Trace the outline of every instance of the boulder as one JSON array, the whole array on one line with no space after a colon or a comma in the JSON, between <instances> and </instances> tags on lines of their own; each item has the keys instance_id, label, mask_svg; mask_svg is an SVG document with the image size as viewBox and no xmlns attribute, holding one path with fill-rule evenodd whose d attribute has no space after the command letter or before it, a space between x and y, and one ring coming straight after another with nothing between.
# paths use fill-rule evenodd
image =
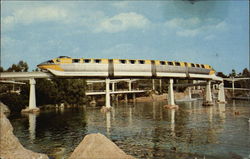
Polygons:
<instances>
[{"instance_id":1,"label":"boulder","mask_svg":"<svg viewBox=\"0 0 250 159\"><path fill-rule=\"evenodd\" d=\"M0 111L7 114L8 113L10 113L10 111L8 107L3 103L0 101Z\"/></svg>"},{"instance_id":2,"label":"boulder","mask_svg":"<svg viewBox=\"0 0 250 159\"><path fill-rule=\"evenodd\" d=\"M44 154L38 153L25 149L21 144L16 136L14 136L13 132L13 128L10 122L2 111L0 111L0 153L0 158L5 159L48 159L48 156Z\"/></svg>"},{"instance_id":3,"label":"boulder","mask_svg":"<svg viewBox=\"0 0 250 159\"><path fill-rule=\"evenodd\" d=\"M128 155L123 151L114 143L108 139L108 138L103 135L99 133L95 134L90 134L84 137L83 141L80 143L74 151L69 158L70 159L135 159L135 158L129 155Z\"/></svg>"}]
</instances>

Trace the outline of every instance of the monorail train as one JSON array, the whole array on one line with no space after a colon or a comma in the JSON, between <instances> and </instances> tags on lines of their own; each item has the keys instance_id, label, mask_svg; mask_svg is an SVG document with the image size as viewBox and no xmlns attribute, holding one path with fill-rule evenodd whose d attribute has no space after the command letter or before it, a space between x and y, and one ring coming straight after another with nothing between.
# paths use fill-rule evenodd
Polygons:
<instances>
[{"instance_id":1,"label":"monorail train","mask_svg":"<svg viewBox=\"0 0 250 159\"><path fill-rule=\"evenodd\" d=\"M155 78L172 77L189 78L187 77L203 76L214 75L215 71L210 65L202 64L196 64L192 63L171 61L149 60L144 60L122 59L105 59L73 58L66 56L61 56L48 61L47 61L37 65L40 69L48 71L57 76L73 76L96 77L107 77L111 78L128 77L151 77Z\"/></svg>"}]
</instances>

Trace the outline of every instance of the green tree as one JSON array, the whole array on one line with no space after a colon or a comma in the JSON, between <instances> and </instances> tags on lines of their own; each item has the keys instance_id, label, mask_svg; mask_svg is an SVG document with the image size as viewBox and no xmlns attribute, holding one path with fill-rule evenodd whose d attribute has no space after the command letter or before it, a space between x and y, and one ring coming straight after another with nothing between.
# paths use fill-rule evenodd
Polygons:
<instances>
[{"instance_id":1,"label":"green tree","mask_svg":"<svg viewBox=\"0 0 250 159\"><path fill-rule=\"evenodd\" d=\"M12 66L7 69L7 72L27 72L28 70L28 64L25 62L21 60L21 61L18 62L18 64L12 64Z\"/></svg>"},{"instance_id":2,"label":"green tree","mask_svg":"<svg viewBox=\"0 0 250 159\"><path fill-rule=\"evenodd\" d=\"M250 73L248 69L246 67L244 70L243 68L242 76L245 77L250 77Z\"/></svg>"},{"instance_id":3,"label":"green tree","mask_svg":"<svg viewBox=\"0 0 250 159\"><path fill-rule=\"evenodd\" d=\"M0 72L4 72L3 66L2 68L0 65Z\"/></svg>"},{"instance_id":4,"label":"green tree","mask_svg":"<svg viewBox=\"0 0 250 159\"><path fill-rule=\"evenodd\" d=\"M235 69L232 69L232 72L228 75L231 77L236 77L236 73Z\"/></svg>"},{"instance_id":5,"label":"green tree","mask_svg":"<svg viewBox=\"0 0 250 159\"><path fill-rule=\"evenodd\" d=\"M85 99L85 92L86 84L85 80L81 79L54 79L54 81L58 90L58 95L57 93L58 99L57 97L57 102L60 102L70 104L83 104L86 102Z\"/></svg>"},{"instance_id":6,"label":"green tree","mask_svg":"<svg viewBox=\"0 0 250 159\"><path fill-rule=\"evenodd\" d=\"M217 72L217 76L224 78L228 78L227 77L223 72Z\"/></svg>"}]
</instances>

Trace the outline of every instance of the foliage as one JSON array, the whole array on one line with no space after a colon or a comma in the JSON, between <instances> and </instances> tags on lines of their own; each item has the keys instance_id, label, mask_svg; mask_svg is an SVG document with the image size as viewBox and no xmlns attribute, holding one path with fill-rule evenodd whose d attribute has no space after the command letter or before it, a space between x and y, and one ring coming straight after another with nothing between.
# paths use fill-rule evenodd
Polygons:
<instances>
[{"instance_id":1,"label":"foliage","mask_svg":"<svg viewBox=\"0 0 250 159\"><path fill-rule=\"evenodd\" d=\"M28 64L27 63L23 61L19 61L19 63L18 64L14 64L6 70L8 71L6 72L27 72L29 67L28 68Z\"/></svg>"},{"instance_id":2,"label":"foliage","mask_svg":"<svg viewBox=\"0 0 250 159\"><path fill-rule=\"evenodd\" d=\"M85 102L85 90L86 84L85 80L81 79L54 79L54 80L56 87L58 90L57 98L57 102L61 102L71 104L84 104Z\"/></svg>"},{"instance_id":3,"label":"foliage","mask_svg":"<svg viewBox=\"0 0 250 159\"><path fill-rule=\"evenodd\" d=\"M232 71L229 75L229 77L236 77L236 72L233 68Z\"/></svg>"},{"instance_id":4,"label":"foliage","mask_svg":"<svg viewBox=\"0 0 250 159\"><path fill-rule=\"evenodd\" d=\"M3 72L4 71L3 67L0 66L0 72Z\"/></svg>"},{"instance_id":5,"label":"foliage","mask_svg":"<svg viewBox=\"0 0 250 159\"><path fill-rule=\"evenodd\" d=\"M20 109L22 109L28 104L24 101L26 100L23 100L22 96L16 93L4 93L0 94L0 99L3 103L7 105L12 112L18 112L22 110Z\"/></svg>"}]
</instances>

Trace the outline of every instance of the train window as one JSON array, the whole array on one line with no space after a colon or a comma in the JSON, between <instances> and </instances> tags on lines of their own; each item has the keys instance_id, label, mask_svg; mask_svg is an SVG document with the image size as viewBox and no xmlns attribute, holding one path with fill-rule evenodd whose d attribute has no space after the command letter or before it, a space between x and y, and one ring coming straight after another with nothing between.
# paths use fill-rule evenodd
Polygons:
<instances>
[{"instance_id":1,"label":"train window","mask_svg":"<svg viewBox=\"0 0 250 159\"><path fill-rule=\"evenodd\" d=\"M202 68L206 68L205 67L202 63L201 66Z\"/></svg>"},{"instance_id":2,"label":"train window","mask_svg":"<svg viewBox=\"0 0 250 159\"><path fill-rule=\"evenodd\" d=\"M195 64L191 63L191 67L195 67Z\"/></svg>"},{"instance_id":3,"label":"train window","mask_svg":"<svg viewBox=\"0 0 250 159\"><path fill-rule=\"evenodd\" d=\"M95 61L94 59L95 63L101 63L101 59L95 59Z\"/></svg>"},{"instance_id":4,"label":"train window","mask_svg":"<svg viewBox=\"0 0 250 159\"><path fill-rule=\"evenodd\" d=\"M120 63L125 64L126 62L126 60L120 60Z\"/></svg>"},{"instance_id":5,"label":"train window","mask_svg":"<svg viewBox=\"0 0 250 159\"><path fill-rule=\"evenodd\" d=\"M173 62L170 62L169 60L168 65L173 65Z\"/></svg>"},{"instance_id":6,"label":"train window","mask_svg":"<svg viewBox=\"0 0 250 159\"><path fill-rule=\"evenodd\" d=\"M135 64L135 60L130 60L128 61L132 64Z\"/></svg>"},{"instance_id":7,"label":"train window","mask_svg":"<svg viewBox=\"0 0 250 159\"><path fill-rule=\"evenodd\" d=\"M166 62L164 61L160 61L161 66L162 65L166 65Z\"/></svg>"},{"instance_id":8,"label":"train window","mask_svg":"<svg viewBox=\"0 0 250 159\"><path fill-rule=\"evenodd\" d=\"M91 60L89 59L84 59L84 63L90 63Z\"/></svg>"},{"instance_id":9,"label":"train window","mask_svg":"<svg viewBox=\"0 0 250 159\"><path fill-rule=\"evenodd\" d=\"M72 63L80 63L80 59L72 59Z\"/></svg>"},{"instance_id":10,"label":"train window","mask_svg":"<svg viewBox=\"0 0 250 159\"><path fill-rule=\"evenodd\" d=\"M196 67L200 67L200 65L198 64L196 64Z\"/></svg>"},{"instance_id":11,"label":"train window","mask_svg":"<svg viewBox=\"0 0 250 159\"><path fill-rule=\"evenodd\" d=\"M57 59L56 62L60 62L60 59Z\"/></svg>"},{"instance_id":12,"label":"train window","mask_svg":"<svg viewBox=\"0 0 250 159\"><path fill-rule=\"evenodd\" d=\"M176 67L177 66L180 66L180 62L175 62Z\"/></svg>"},{"instance_id":13,"label":"train window","mask_svg":"<svg viewBox=\"0 0 250 159\"><path fill-rule=\"evenodd\" d=\"M186 62L184 62L185 66L188 66L188 63Z\"/></svg>"},{"instance_id":14,"label":"train window","mask_svg":"<svg viewBox=\"0 0 250 159\"><path fill-rule=\"evenodd\" d=\"M48 64L53 64L54 63L53 60L50 60L45 62Z\"/></svg>"},{"instance_id":15,"label":"train window","mask_svg":"<svg viewBox=\"0 0 250 159\"><path fill-rule=\"evenodd\" d=\"M143 60L139 60L140 65L141 64L145 64L145 61Z\"/></svg>"}]
</instances>

